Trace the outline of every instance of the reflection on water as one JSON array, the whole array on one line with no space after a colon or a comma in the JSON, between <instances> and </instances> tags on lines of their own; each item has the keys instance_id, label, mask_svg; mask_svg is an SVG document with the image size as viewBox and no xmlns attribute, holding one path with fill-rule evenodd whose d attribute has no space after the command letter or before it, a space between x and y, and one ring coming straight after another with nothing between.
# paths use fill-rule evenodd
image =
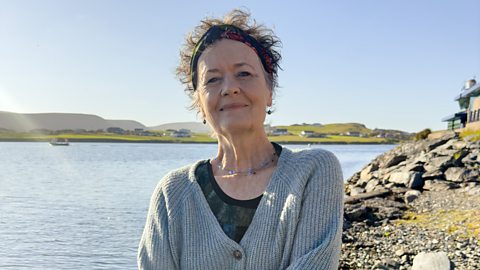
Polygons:
<instances>
[{"instance_id":1,"label":"reflection on water","mask_svg":"<svg viewBox=\"0 0 480 270\"><path fill-rule=\"evenodd\" d=\"M145 219L149 198L158 180L168 171L199 160L212 157L216 152L216 145L180 144L125 144L103 143L74 143L67 147L53 147L46 143L0 143L0 269L134 269L136 265L136 250ZM392 145L323 145L311 147L320 147L334 152L340 160L346 179L376 156L392 148ZM291 145L291 149L304 148L307 146Z\"/></svg>"}]
</instances>

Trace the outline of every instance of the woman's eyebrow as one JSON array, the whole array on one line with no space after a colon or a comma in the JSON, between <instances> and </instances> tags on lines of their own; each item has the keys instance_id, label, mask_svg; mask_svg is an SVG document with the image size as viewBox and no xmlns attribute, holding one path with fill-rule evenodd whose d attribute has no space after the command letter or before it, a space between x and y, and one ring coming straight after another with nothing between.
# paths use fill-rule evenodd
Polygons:
<instances>
[{"instance_id":1,"label":"woman's eyebrow","mask_svg":"<svg viewBox=\"0 0 480 270\"><path fill-rule=\"evenodd\" d=\"M215 69L211 69L207 70L206 74L207 73L216 73L220 72L219 69L213 68Z\"/></svg>"},{"instance_id":2,"label":"woman's eyebrow","mask_svg":"<svg viewBox=\"0 0 480 270\"><path fill-rule=\"evenodd\" d=\"M234 67L239 68L237 67L248 66L253 69L255 68L249 64L244 62L241 62L239 63L234 64Z\"/></svg>"},{"instance_id":3,"label":"woman's eyebrow","mask_svg":"<svg viewBox=\"0 0 480 270\"><path fill-rule=\"evenodd\" d=\"M233 66L236 68L244 66L247 66L255 70L253 66L249 64L244 62L239 62L241 63L235 63ZM209 69L205 72L208 73L219 73L220 71L219 69L215 68L211 69Z\"/></svg>"}]
</instances>

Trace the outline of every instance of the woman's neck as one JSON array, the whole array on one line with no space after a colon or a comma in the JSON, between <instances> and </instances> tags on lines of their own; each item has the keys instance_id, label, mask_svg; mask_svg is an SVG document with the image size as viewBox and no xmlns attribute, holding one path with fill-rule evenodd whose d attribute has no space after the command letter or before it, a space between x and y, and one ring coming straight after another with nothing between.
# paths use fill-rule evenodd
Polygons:
<instances>
[{"instance_id":1,"label":"woman's neck","mask_svg":"<svg viewBox=\"0 0 480 270\"><path fill-rule=\"evenodd\" d=\"M217 156L215 160L217 166L219 166L225 170L244 171L257 168L266 162L266 161L271 159L275 152L273 145L269 142L267 136L263 131L258 134L252 133L234 136L218 135L218 144L219 146Z\"/></svg>"}]
</instances>

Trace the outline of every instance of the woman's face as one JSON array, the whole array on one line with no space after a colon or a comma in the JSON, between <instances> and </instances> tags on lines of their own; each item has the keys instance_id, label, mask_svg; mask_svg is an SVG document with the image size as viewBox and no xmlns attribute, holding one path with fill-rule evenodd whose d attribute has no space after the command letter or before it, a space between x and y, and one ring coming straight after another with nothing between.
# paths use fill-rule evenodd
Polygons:
<instances>
[{"instance_id":1,"label":"woman's face","mask_svg":"<svg viewBox=\"0 0 480 270\"><path fill-rule=\"evenodd\" d=\"M252 48L241 42L227 39L223 39L218 41L204 51L199 59L197 68L198 76L197 88L200 107L202 113L207 121L218 134L262 130L266 114L266 107L272 105L272 93L266 81L265 72L259 58Z\"/></svg>"}]
</instances>

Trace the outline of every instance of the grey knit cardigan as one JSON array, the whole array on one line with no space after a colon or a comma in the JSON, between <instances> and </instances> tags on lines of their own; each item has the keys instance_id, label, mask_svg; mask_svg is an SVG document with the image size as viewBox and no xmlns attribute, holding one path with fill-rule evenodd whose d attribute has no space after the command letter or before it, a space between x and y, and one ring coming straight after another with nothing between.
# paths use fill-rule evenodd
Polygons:
<instances>
[{"instance_id":1,"label":"grey knit cardigan","mask_svg":"<svg viewBox=\"0 0 480 270\"><path fill-rule=\"evenodd\" d=\"M138 269L188 269L215 270L238 269L272 270L287 269L337 269L340 255L343 212L343 181L341 167L335 156L326 150L314 149L295 151L283 148L278 164L258 206L252 221L242 240L238 243L229 238L223 231L211 210L202 191L195 178L195 170L200 162L171 172L160 181L152 196L145 226L138 250Z\"/></svg>"}]
</instances>

